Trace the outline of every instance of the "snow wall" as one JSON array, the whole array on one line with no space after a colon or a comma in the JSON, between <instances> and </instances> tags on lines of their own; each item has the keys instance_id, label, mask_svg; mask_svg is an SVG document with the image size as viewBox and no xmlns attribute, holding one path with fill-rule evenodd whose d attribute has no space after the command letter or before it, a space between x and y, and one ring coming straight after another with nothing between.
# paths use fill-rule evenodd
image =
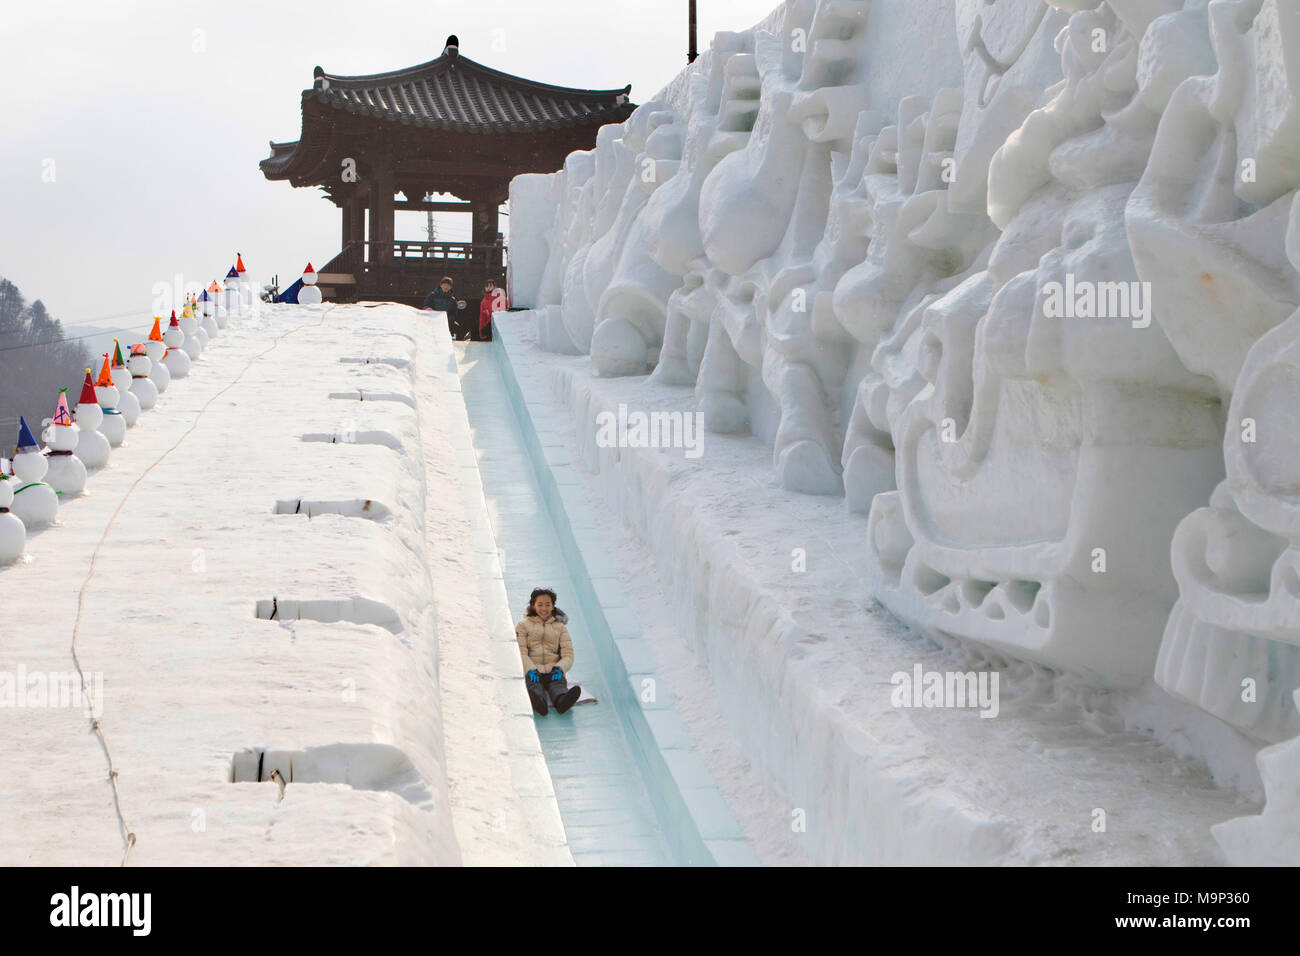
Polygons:
<instances>
[{"instance_id":1,"label":"snow wall","mask_svg":"<svg viewBox=\"0 0 1300 956\"><path fill-rule=\"evenodd\" d=\"M539 342L557 353L588 354L599 375L643 375L691 390L708 431L755 434L771 445L774 479L791 494L837 495L868 519L873 596L913 626L1125 691L1153 681L1259 744L1266 811L1215 828L1219 844L1232 862L1300 862L1300 835L1278 822L1300 805L1300 717L1293 692L1300 683L1300 225L1300 4L1283 0L790 0L753 29L716 34L710 50L622 124L601 128L595 150L572 153L559 173L517 177L511 187L513 300L536 310Z\"/></svg>"}]
</instances>

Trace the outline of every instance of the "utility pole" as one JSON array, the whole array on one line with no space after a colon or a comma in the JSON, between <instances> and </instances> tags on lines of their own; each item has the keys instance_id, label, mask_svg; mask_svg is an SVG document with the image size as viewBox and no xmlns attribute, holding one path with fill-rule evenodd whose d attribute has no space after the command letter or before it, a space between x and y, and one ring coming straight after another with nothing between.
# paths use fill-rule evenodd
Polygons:
<instances>
[{"instance_id":1,"label":"utility pole","mask_svg":"<svg viewBox=\"0 0 1300 956\"><path fill-rule=\"evenodd\" d=\"M689 11L688 16L688 55L687 53L688 64L693 63L696 59L698 55L697 46L697 5L696 0L688 0Z\"/></svg>"}]
</instances>

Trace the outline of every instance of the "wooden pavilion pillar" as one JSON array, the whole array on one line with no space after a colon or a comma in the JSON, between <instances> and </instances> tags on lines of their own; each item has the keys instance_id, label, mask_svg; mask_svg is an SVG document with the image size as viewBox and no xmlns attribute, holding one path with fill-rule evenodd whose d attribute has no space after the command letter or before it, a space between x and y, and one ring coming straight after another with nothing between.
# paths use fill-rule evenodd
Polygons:
<instances>
[{"instance_id":1,"label":"wooden pavilion pillar","mask_svg":"<svg viewBox=\"0 0 1300 956\"><path fill-rule=\"evenodd\" d=\"M392 270L392 243L394 239L394 202L395 190L391 143L385 138L376 151L372 162L373 172L370 179L369 212L369 232L371 260L370 264L378 289L388 292L388 275Z\"/></svg>"}]
</instances>

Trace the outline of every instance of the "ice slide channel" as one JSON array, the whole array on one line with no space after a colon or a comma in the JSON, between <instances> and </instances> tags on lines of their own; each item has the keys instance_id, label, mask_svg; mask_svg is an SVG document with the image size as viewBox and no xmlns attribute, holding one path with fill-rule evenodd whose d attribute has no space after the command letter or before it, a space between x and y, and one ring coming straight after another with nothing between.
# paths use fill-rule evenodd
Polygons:
<instances>
[{"instance_id":1,"label":"ice slide channel","mask_svg":"<svg viewBox=\"0 0 1300 956\"><path fill-rule=\"evenodd\" d=\"M466 343L457 350L462 389L512 615L521 617L532 587L546 585L558 591L575 647L574 677L600 701L537 719L536 725L573 858L578 865L754 865L758 862L663 688L648 701L646 678L654 669L651 649L644 644L596 536L588 504L577 485L562 441L535 420L537 409L523 399L502 349L495 343Z\"/></svg>"}]
</instances>

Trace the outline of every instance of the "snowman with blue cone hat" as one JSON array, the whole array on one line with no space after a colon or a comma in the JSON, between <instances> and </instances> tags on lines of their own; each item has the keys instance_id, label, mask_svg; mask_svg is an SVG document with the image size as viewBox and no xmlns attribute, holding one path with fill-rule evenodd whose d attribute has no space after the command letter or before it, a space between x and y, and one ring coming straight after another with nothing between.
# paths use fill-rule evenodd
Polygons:
<instances>
[{"instance_id":1,"label":"snowman with blue cone hat","mask_svg":"<svg viewBox=\"0 0 1300 956\"><path fill-rule=\"evenodd\" d=\"M15 478L18 482L10 509L23 523L28 530L39 529L52 523L57 517L59 500L55 489L43 481L48 469L48 463L24 418L20 417L18 440L12 465Z\"/></svg>"}]
</instances>

